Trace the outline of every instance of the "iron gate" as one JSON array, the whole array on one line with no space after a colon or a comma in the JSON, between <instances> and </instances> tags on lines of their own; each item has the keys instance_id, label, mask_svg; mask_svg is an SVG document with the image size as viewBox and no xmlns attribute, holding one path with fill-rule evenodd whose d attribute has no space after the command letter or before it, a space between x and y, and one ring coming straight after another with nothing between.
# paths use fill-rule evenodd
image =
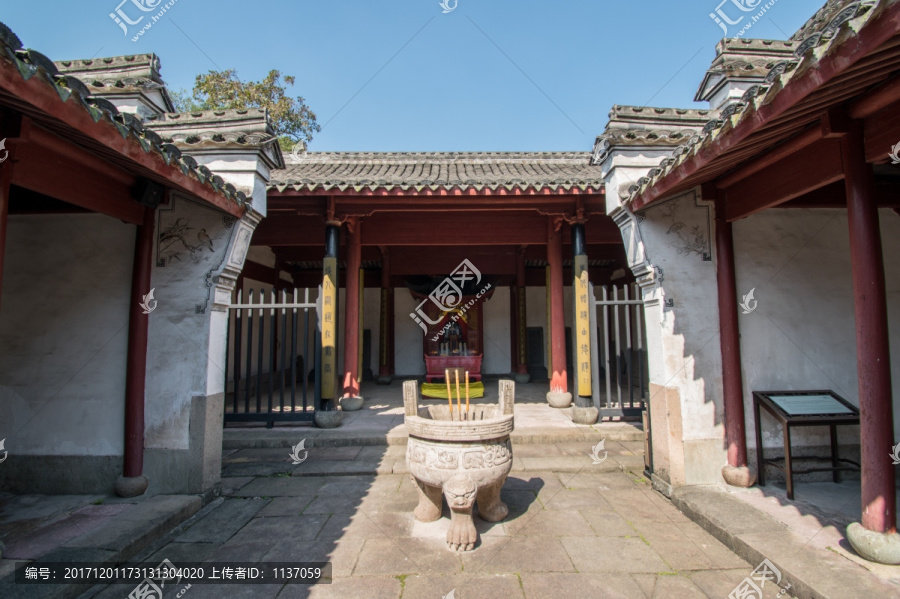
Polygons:
<instances>
[{"instance_id":1,"label":"iron gate","mask_svg":"<svg viewBox=\"0 0 900 599\"><path fill-rule=\"evenodd\" d=\"M310 289L294 289L290 295L285 289L280 292L250 289L245 302L241 291L237 291L236 302L228 308L228 354L225 375L225 424L232 422L265 421L270 429L278 421L312 421L318 396L317 388L319 359L310 360L310 355L318 358L316 345L317 335L316 303L310 303Z\"/></svg>"},{"instance_id":2,"label":"iron gate","mask_svg":"<svg viewBox=\"0 0 900 599\"><path fill-rule=\"evenodd\" d=\"M592 352L592 391L594 404L599 410L601 419L605 417L616 417L640 420L648 395L648 369L645 338L643 329L644 317L643 301L636 285L618 287L601 287L599 298L591 285L591 342L596 351Z\"/></svg>"}]
</instances>

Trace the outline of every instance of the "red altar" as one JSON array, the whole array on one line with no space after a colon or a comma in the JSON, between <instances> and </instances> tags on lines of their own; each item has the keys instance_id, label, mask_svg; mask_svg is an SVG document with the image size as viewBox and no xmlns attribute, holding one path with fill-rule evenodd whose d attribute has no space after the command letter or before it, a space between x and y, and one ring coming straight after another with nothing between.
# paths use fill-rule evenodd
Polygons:
<instances>
[{"instance_id":1,"label":"red altar","mask_svg":"<svg viewBox=\"0 0 900 599\"><path fill-rule=\"evenodd\" d=\"M432 301L425 302L423 308L427 316L424 344L427 382L431 382L436 378L444 378L446 368L460 368L469 372L471 381L481 381L481 375L483 336L483 316L481 302L491 294L488 294L477 302L470 302L474 297L464 296L458 305L463 306L470 304L466 309L452 310L443 313ZM418 295L418 301L425 299Z\"/></svg>"},{"instance_id":2,"label":"red altar","mask_svg":"<svg viewBox=\"0 0 900 599\"><path fill-rule=\"evenodd\" d=\"M483 355L425 355L426 367L427 371L426 378L426 382L432 382L436 378L444 378L446 369L459 368L469 372L470 380L475 381L481 381L481 376L480 372Z\"/></svg>"}]
</instances>

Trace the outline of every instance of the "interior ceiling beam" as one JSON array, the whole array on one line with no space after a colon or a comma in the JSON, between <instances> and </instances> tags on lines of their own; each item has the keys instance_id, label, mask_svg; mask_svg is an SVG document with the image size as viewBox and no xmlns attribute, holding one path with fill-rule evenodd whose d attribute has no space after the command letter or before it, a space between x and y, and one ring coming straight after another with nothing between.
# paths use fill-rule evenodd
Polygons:
<instances>
[{"instance_id":1,"label":"interior ceiling beam","mask_svg":"<svg viewBox=\"0 0 900 599\"><path fill-rule=\"evenodd\" d=\"M805 151L795 153L785 157L777 163L767 166L748 179L742 180L724 191L725 196L725 218L729 221L734 221L794 199L830 184L843 179L843 167L839 139L827 137L806 147Z\"/></svg>"}]
</instances>

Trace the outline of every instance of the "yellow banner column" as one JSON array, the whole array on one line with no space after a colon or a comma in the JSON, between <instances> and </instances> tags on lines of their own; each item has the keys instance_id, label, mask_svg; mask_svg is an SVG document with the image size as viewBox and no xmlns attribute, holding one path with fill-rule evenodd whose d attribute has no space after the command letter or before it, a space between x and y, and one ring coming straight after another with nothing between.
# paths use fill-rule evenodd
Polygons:
<instances>
[{"instance_id":1,"label":"yellow banner column","mask_svg":"<svg viewBox=\"0 0 900 599\"><path fill-rule=\"evenodd\" d=\"M593 404L592 391L590 316L591 304L588 265L588 258L586 253L585 228L583 223L574 223L571 228L573 251L573 278L575 345L574 359L576 371L575 382L575 403L572 415L573 421L579 424L594 424L598 421L599 411Z\"/></svg>"},{"instance_id":2,"label":"yellow banner column","mask_svg":"<svg viewBox=\"0 0 900 599\"><path fill-rule=\"evenodd\" d=\"M329 221L326 226L326 251L323 263L323 276L321 304L322 308L320 327L322 354L321 355L322 366L320 390L323 405L334 409L337 392L336 368L337 364L337 331L338 275L337 264L340 222Z\"/></svg>"}]
</instances>

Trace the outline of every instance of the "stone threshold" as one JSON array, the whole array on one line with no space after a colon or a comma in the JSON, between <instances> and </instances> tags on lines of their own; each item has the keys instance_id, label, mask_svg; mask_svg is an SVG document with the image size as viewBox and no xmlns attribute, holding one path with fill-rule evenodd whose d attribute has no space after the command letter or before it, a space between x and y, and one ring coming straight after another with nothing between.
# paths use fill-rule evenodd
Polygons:
<instances>
[{"instance_id":1,"label":"stone threshold","mask_svg":"<svg viewBox=\"0 0 900 599\"><path fill-rule=\"evenodd\" d=\"M43 563L89 563L95 567L112 566L126 562L149 547L200 510L204 497L191 495L158 495L141 500L130 508L115 515L96 528L63 544L29 563L39 567ZM74 599L92 588L92 584L22 585L14 583L14 573L0 579L0 596L4 599Z\"/></svg>"},{"instance_id":2,"label":"stone threshold","mask_svg":"<svg viewBox=\"0 0 900 599\"><path fill-rule=\"evenodd\" d=\"M321 429L313 427L239 428L226 428L223 432L223 450L241 449L292 448L299 438L306 438L306 447L405 446L409 437L405 427L401 425L388 432L345 429ZM530 427L514 431L510 436L514 445L539 445L572 442L598 443L603 440L614 441L644 441L644 434L639 423L623 422L612 422L574 429L563 429L551 427Z\"/></svg>"},{"instance_id":3,"label":"stone threshold","mask_svg":"<svg viewBox=\"0 0 900 599\"><path fill-rule=\"evenodd\" d=\"M688 486L674 489L670 499L679 510L754 567L766 558L780 569L783 576L781 587L787 582L792 585L788 595L812 599L858 599L863 596L869 599L892 598L900 596L900 587L889 584L859 565L832 551L810 546L803 538L792 532L786 525L767 514L732 496L725 490L716 486Z\"/></svg>"}]
</instances>

